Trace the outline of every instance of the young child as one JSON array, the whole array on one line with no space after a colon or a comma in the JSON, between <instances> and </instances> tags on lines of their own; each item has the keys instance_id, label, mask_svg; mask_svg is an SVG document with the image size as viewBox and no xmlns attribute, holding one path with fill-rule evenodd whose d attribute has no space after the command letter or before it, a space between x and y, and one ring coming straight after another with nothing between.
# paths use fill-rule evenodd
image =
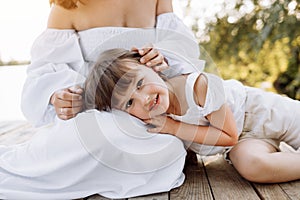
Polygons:
<instances>
[{"instance_id":1,"label":"young child","mask_svg":"<svg viewBox=\"0 0 300 200\"><path fill-rule=\"evenodd\" d=\"M245 86L235 80L224 80L212 74L206 73L192 73L188 75L182 75L168 80L160 77L157 73L139 62L140 54L122 49L113 49L102 53L91 71L85 83L85 103L87 109L95 109L109 111L113 109L123 110L151 125L148 132L156 132L169 134L179 137L195 152L204 155L218 153L224 153L226 149L230 150L229 157L235 167L243 177L251 181L269 183L295 180L300 178L300 154L294 153L279 152L279 144L282 140L297 150L300 146L300 126L296 123L300 115L300 102L273 93L265 92L259 89ZM211 151L207 152L205 146L210 146Z\"/></svg>"}]
</instances>

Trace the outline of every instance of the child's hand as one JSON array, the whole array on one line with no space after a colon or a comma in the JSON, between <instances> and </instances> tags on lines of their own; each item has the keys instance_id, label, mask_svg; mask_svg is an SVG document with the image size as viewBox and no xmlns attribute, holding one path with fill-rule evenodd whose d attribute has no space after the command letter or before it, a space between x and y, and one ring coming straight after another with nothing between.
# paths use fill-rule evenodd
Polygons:
<instances>
[{"instance_id":1,"label":"child's hand","mask_svg":"<svg viewBox=\"0 0 300 200\"><path fill-rule=\"evenodd\" d=\"M164 115L160 115L150 119L144 120L145 123L150 124L154 126L154 128L150 128L147 130L148 132L157 133L165 133L169 134L176 135L177 129L178 131L178 124L179 126L180 122L176 121L169 117Z\"/></svg>"},{"instance_id":2,"label":"child's hand","mask_svg":"<svg viewBox=\"0 0 300 200\"><path fill-rule=\"evenodd\" d=\"M81 111L83 103L82 98L83 89L78 86L72 86L74 87L67 88L56 92L51 96L50 103L54 106L57 116L61 119L66 120L75 117L77 113Z\"/></svg>"},{"instance_id":3,"label":"child's hand","mask_svg":"<svg viewBox=\"0 0 300 200\"><path fill-rule=\"evenodd\" d=\"M135 47L134 47L130 50L138 52L142 57L140 60L141 63L144 64L149 67L152 67L154 71L162 71L168 68L170 68L169 67L164 57L160 52L160 51L154 48L152 44L148 44L150 45L145 45L145 46L139 49Z\"/></svg>"}]
</instances>

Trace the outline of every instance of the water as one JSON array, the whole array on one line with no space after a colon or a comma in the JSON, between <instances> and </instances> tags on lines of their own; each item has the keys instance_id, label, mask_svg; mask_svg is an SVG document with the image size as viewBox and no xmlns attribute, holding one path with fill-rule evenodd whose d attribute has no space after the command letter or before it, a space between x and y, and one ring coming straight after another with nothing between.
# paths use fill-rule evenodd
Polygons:
<instances>
[{"instance_id":1,"label":"water","mask_svg":"<svg viewBox=\"0 0 300 200\"><path fill-rule=\"evenodd\" d=\"M0 121L17 120L25 120L20 108L21 98L21 93L23 85L25 81L26 76L26 72L27 66L19 65L21 66L1 66L0 69Z\"/></svg>"}]
</instances>

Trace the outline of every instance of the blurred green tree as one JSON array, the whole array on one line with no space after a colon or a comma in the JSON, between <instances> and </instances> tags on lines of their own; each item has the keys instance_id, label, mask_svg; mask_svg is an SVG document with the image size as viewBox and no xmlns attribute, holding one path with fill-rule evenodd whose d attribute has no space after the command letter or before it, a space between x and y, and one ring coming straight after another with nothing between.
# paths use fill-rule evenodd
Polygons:
<instances>
[{"instance_id":1,"label":"blurred green tree","mask_svg":"<svg viewBox=\"0 0 300 200\"><path fill-rule=\"evenodd\" d=\"M299 92L300 84L300 72L299 68L300 59L299 55L300 41L300 0L230 0L232 1L221 0L214 3L213 7L198 8L198 14L193 10L197 0L188 0L186 5L187 9L186 16L192 19L192 28L195 32L199 42L210 55L218 67L220 75L225 78L235 78L250 86L264 87L265 83L273 83L278 92L284 93L293 98L300 98Z\"/></svg>"}]
</instances>

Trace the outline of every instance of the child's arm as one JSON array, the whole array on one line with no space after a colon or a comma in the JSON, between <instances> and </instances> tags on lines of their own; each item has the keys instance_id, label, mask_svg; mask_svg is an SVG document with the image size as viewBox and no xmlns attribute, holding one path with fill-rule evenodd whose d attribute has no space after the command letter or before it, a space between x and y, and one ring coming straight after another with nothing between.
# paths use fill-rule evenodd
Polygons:
<instances>
[{"instance_id":1,"label":"child's arm","mask_svg":"<svg viewBox=\"0 0 300 200\"><path fill-rule=\"evenodd\" d=\"M237 129L234 117L232 112L228 105L225 103L217 110L211 113L206 116L207 119L210 123L208 130L210 136L204 139L209 143L220 142L222 146L228 146L223 144L229 144L229 146L233 145L237 142L238 138ZM195 100L199 106L203 107L205 106L208 88L208 80L202 73L197 79L194 88ZM224 94L219 94L222 95Z\"/></svg>"},{"instance_id":2,"label":"child's arm","mask_svg":"<svg viewBox=\"0 0 300 200\"><path fill-rule=\"evenodd\" d=\"M223 104L219 109L213 112L206 116L211 125L207 126L201 126L189 124L177 121L165 116L161 116L154 119L149 120L145 121L156 126L157 127L153 129L149 129L150 132L154 132L167 133L174 135L184 140L192 141L197 143L209 145L222 146L230 146L235 145L238 139L237 130L233 114L227 104ZM204 75L200 75L198 78L194 87L195 95L195 100L199 105L203 107L205 103L207 90L207 81Z\"/></svg>"},{"instance_id":3,"label":"child's arm","mask_svg":"<svg viewBox=\"0 0 300 200\"><path fill-rule=\"evenodd\" d=\"M172 118L165 116L159 116L153 119L145 120L145 122L151 124L156 127L148 129L149 132L156 132L170 134L175 136L183 140L192 141L201 144L217 146L231 146L235 145L238 139L234 120L234 124L228 128L233 130L227 131L229 132L224 131L227 127L226 121L232 121L225 118L230 118L231 112L225 104L220 108L221 109L211 114L215 120L211 120L218 125L223 126L224 130L210 124L209 126L204 126L189 124L182 122L174 120ZM220 114L226 115L224 120L219 117L214 117Z\"/></svg>"}]
</instances>

